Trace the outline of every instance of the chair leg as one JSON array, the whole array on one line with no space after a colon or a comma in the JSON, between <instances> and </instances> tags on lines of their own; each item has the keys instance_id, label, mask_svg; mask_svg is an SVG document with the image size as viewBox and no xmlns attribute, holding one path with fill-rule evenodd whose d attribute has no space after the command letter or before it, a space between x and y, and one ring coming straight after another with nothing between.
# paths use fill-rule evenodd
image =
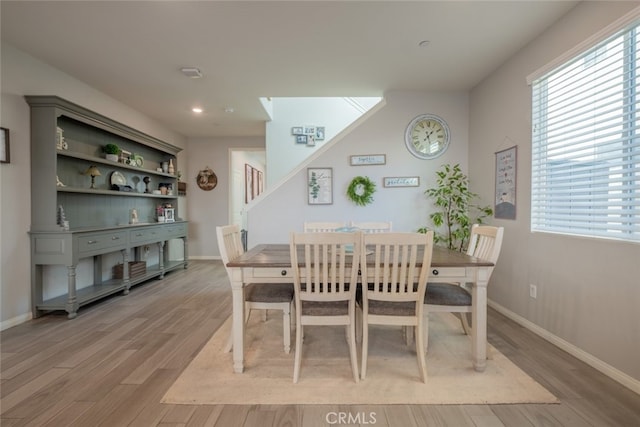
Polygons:
<instances>
[{"instance_id":1,"label":"chair leg","mask_svg":"<svg viewBox=\"0 0 640 427\"><path fill-rule=\"evenodd\" d=\"M362 341L362 310L359 306L358 308L357 306L355 315L356 321L356 326L355 324L356 332L356 342L361 343Z\"/></svg>"},{"instance_id":2,"label":"chair leg","mask_svg":"<svg viewBox=\"0 0 640 427\"><path fill-rule=\"evenodd\" d=\"M233 332L232 329L228 337L227 344L226 342L224 349L223 347L223 352L227 353L231 351L232 350L233 342Z\"/></svg>"},{"instance_id":3,"label":"chair leg","mask_svg":"<svg viewBox=\"0 0 640 427\"><path fill-rule=\"evenodd\" d=\"M293 382L296 383L298 382L300 370L301 360L302 346L303 326L297 322L296 327L296 343L294 361L294 369Z\"/></svg>"},{"instance_id":4,"label":"chair leg","mask_svg":"<svg viewBox=\"0 0 640 427\"><path fill-rule=\"evenodd\" d=\"M361 367L361 379L364 380L366 376L367 365L368 351L368 324L364 321L362 327L362 356Z\"/></svg>"},{"instance_id":5,"label":"chair leg","mask_svg":"<svg viewBox=\"0 0 640 427\"><path fill-rule=\"evenodd\" d=\"M423 339L424 353L428 353L429 332L429 313L425 311L423 315Z\"/></svg>"},{"instance_id":6,"label":"chair leg","mask_svg":"<svg viewBox=\"0 0 640 427\"><path fill-rule=\"evenodd\" d=\"M424 322L420 323L420 318L418 321L419 324L416 327L416 332L415 336L416 342L416 352L418 359L418 366L420 373L420 377L425 384L427 381L427 371L426 366L425 351L420 350L424 348L425 344L423 340L425 333L421 330L423 326Z\"/></svg>"},{"instance_id":7,"label":"chair leg","mask_svg":"<svg viewBox=\"0 0 640 427\"><path fill-rule=\"evenodd\" d=\"M471 335L471 329L470 325L468 321L468 315L470 314L462 312L460 315L462 326L464 331L466 335Z\"/></svg>"},{"instance_id":8,"label":"chair leg","mask_svg":"<svg viewBox=\"0 0 640 427\"><path fill-rule=\"evenodd\" d=\"M290 354L291 336L291 303L286 310L283 310L283 329L284 349L285 353Z\"/></svg>"},{"instance_id":9,"label":"chair leg","mask_svg":"<svg viewBox=\"0 0 640 427\"><path fill-rule=\"evenodd\" d=\"M353 322L349 325L350 337L349 343L350 355L351 367L354 380L357 384L359 381L359 374L357 358L356 340L355 336L356 332L355 329L355 325Z\"/></svg>"}]
</instances>

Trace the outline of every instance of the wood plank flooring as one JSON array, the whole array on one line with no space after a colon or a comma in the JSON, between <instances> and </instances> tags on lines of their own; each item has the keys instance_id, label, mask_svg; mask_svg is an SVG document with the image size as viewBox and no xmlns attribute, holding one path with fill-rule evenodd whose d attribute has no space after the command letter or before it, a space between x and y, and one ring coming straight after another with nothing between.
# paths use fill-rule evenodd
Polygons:
<instances>
[{"instance_id":1,"label":"wood plank flooring","mask_svg":"<svg viewBox=\"0 0 640 427\"><path fill-rule=\"evenodd\" d=\"M67 320L66 313L56 312L0 332L1 357L0 362L0 426L50 426L54 427L115 426L200 426L245 427L354 425L384 427L439 426L472 427L518 426L640 426L640 396L627 389L494 311L489 309L489 342L562 400L560 405L402 405L352 406L330 405L167 405L159 403L162 396L231 312L231 294L225 270L219 261L192 261L187 270L174 271L161 280L153 280L133 288L129 296L116 296L82 308L75 320Z\"/></svg>"}]
</instances>

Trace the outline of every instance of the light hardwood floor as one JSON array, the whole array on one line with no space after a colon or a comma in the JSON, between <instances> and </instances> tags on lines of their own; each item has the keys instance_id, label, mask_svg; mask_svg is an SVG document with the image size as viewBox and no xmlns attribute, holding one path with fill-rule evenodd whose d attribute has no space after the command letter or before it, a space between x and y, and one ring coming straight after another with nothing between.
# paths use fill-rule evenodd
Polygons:
<instances>
[{"instance_id":1,"label":"light hardwood floor","mask_svg":"<svg viewBox=\"0 0 640 427\"><path fill-rule=\"evenodd\" d=\"M560 405L399 405L353 406L291 405L277 406L253 405L167 405L158 403L166 391L230 313L231 294L225 270L219 261L192 261L188 269L172 272L162 280L156 280L134 287L129 296L117 296L80 309L77 319L67 320L65 313L53 313L6 330L0 334L1 352L1 426L109 426L315 426L338 425L340 414L361 421L350 425L409 427L414 426L467 426L482 427L505 426L640 426L640 396L623 387L494 311L489 310L489 342L562 400Z\"/></svg>"}]
</instances>

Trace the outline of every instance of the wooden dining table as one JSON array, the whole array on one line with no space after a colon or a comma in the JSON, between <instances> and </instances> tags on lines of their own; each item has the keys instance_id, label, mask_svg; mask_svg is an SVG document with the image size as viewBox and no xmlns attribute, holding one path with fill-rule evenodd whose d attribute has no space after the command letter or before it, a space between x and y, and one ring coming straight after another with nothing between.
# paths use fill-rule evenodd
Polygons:
<instances>
[{"instance_id":1,"label":"wooden dining table","mask_svg":"<svg viewBox=\"0 0 640 427\"><path fill-rule=\"evenodd\" d=\"M227 264L231 271L233 331L233 368L236 373L242 373L244 369L244 347L245 309L244 286L253 283L293 283L293 273L290 258L289 244L260 244ZM472 353L472 362L475 370L481 372L486 368L487 344L487 283L494 264L465 254L434 245L430 270L429 281L472 283L472 325L471 329Z\"/></svg>"}]
</instances>

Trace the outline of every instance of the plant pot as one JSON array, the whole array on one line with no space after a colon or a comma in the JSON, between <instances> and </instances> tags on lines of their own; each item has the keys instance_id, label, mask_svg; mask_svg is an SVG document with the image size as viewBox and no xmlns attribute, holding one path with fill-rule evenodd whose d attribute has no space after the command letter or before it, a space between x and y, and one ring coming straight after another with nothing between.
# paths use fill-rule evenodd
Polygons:
<instances>
[{"instance_id":1,"label":"plant pot","mask_svg":"<svg viewBox=\"0 0 640 427\"><path fill-rule=\"evenodd\" d=\"M119 160L119 156L116 154L106 154L106 159L114 162L118 162Z\"/></svg>"}]
</instances>

